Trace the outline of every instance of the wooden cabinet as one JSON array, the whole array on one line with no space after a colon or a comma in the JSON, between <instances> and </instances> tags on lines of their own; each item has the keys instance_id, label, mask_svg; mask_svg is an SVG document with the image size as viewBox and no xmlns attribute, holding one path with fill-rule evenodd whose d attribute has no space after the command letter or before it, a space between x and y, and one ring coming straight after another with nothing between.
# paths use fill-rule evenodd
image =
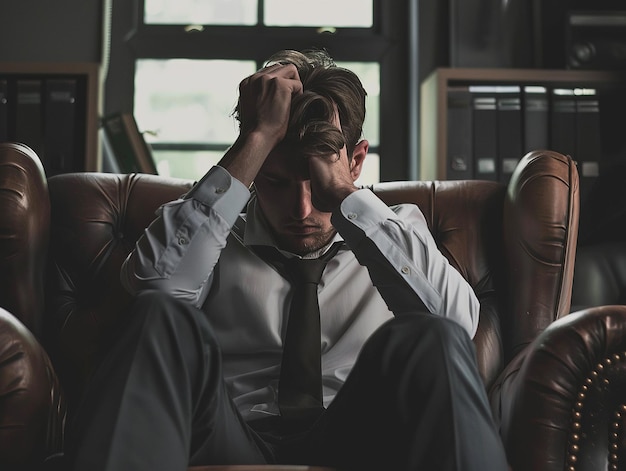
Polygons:
<instances>
[{"instance_id":1,"label":"wooden cabinet","mask_svg":"<svg viewBox=\"0 0 626 471\"><path fill-rule=\"evenodd\" d=\"M97 171L101 169L100 147L98 142L99 64L95 63L0 63L0 141L15 141L25 143L35 150L41 159L48 175L78 171Z\"/></svg>"},{"instance_id":2,"label":"wooden cabinet","mask_svg":"<svg viewBox=\"0 0 626 471\"><path fill-rule=\"evenodd\" d=\"M503 161L504 147L519 144L519 152L512 151L517 159L539 146L571 155L577 162L581 179L581 187L589 184L602 168L610 168L610 163L621 159L626 164L626 110L625 103L626 75L617 72L561 70L442 68L434 71L421 85L421 127L420 178L426 180L467 179L498 179L506 182L512 162ZM517 91L517 116L500 113L499 93ZM532 91L544 92L544 107L534 108ZM489 141L485 133L490 126L496 128ZM511 133L507 126L513 126L520 134ZM500 161L491 162L492 157Z\"/></svg>"}]
</instances>

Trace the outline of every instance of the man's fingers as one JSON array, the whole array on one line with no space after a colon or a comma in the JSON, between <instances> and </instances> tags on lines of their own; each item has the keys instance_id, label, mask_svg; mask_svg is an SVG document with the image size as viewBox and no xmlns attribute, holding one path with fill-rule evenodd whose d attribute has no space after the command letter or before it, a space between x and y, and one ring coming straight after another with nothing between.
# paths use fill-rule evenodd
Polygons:
<instances>
[{"instance_id":1,"label":"man's fingers","mask_svg":"<svg viewBox=\"0 0 626 471\"><path fill-rule=\"evenodd\" d=\"M300 81L299 73L295 65L291 64L272 64L274 65L267 66L261 69L254 74L247 78L250 80L273 78L273 77L290 79Z\"/></svg>"},{"instance_id":2,"label":"man's fingers","mask_svg":"<svg viewBox=\"0 0 626 471\"><path fill-rule=\"evenodd\" d=\"M296 79L300 79L296 66L292 64L283 64L277 63L263 68L256 73L259 75L272 75L281 76L287 78Z\"/></svg>"},{"instance_id":3,"label":"man's fingers","mask_svg":"<svg viewBox=\"0 0 626 471\"><path fill-rule=\"evenodd\" d=\"M260 72L258 76L261 80L273 80L275 79L283 81L294 95L302 91L302 84L296 67L292 64L281 65L280 63L272 66L267 67Z\"/></svg>"},{"instance_id":4,"label":"man's fingers","mask_svg":"<svg viewBox=\"0 0 626 471\"><path fill-rule=\"evenodd\" d=\"M293 97L302 93L303 87L296 67L292 64L276 64L267 67L241 81L239 85L239 115L241 129L247 132L256 128L269 138L278 142L284 138L289 121L290 107Z\"/></svg>"},{"instance_id":5,"label":"man's fingers","mask_svg":"<svg viewBox=\"0 0 626 471\"><path fill-rule=\"evenodd\" d=\"M274 64L263 69L241 81L239 85L240 92L252 87L251 90L261 90L269 83L275 80L282 82L287 89L289 89L292 95L301 93L303 88L297 69L293 64Z\"/></svg>"}]
</instances>

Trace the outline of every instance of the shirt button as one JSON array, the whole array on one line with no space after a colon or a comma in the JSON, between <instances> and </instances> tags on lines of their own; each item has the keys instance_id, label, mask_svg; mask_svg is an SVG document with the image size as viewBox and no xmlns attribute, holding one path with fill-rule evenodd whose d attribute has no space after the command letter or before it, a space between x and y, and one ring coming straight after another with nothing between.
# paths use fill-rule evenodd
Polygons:
<instances>
[{"instance_id":1,"label":"shirt button","mask_svg":"<svg viewBox=\"0 0 626 471\"><path fill-rule=\"evenodd\" d=\"M226 189L221 187L217 187L215 190L216 193L218 194L222 194L226 192L227 191Z\"/></svg>"},{"instance_id":2,"label":"shirt button","mask_svg":"<svg viewBox=\"0 0 626 471\"><path fill-rule=\"evenodd\" d=\"M404 266L401 268L401 272L405 275L406 275L410 274L410 268L408 266Z\"/></svg>"},{"instance_id":3,"label":"shirt button","mask_svg":"<svg viewBox=\"0 0 626 471\"><path fill-rule=\"evenodd\" d=\"M357 214L355 213L348 213L347 216L348 219L352 220L357 218Z\"/></svg>"}]
</instances>

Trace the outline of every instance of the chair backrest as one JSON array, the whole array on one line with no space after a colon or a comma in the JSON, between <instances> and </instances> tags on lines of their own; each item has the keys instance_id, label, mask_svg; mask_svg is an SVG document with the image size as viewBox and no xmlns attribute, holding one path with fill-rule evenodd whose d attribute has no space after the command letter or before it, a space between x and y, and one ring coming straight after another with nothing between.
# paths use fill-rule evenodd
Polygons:
<instances>
[{"instance_id":1,"label":"chair backrest","mask_svg":"<svg viewBox=\"0 0 626 471\"><path fill-rule=\"evenodd\" d=\"M569 312L572 271L578 220L578 175L572 159L553 152L530 153L521 161L508 189L503 184L483 181L397 182L374 185L373 190L388 204L412 202L421 207L441 250L476 290L482 303L481 321L476 339L480 371L487 386L492 383L506 361L555 319ZM58 175L49 179L52 210L48 310L55 339L54 358L59 359L57 368L68 391L78 393L86 376L97 360L98 348L108 339L108 331L130 301L119 281L120 266L160 205L183 195L193 182L148 175L121 175L84 173Z\"/></svg>"},{"instance_id":2,"label":"chair backrest","mask_svg":"<svg viewBox=\"0 0 626 471\"><path fill-rule=\"evenodd\" d=\"M98 355L111 334L111 328L128 307L130 297L121 285L120 278L121 265L144 230L155 216L155 212L160 205L179 197L191 188L193 182L140 174L76 173L57 175L49 179L52 224L51 228L47 288L47 319L46 330L50 335L48 344L50 352L69 399L70 407L81 393L85 380L98 360Z\"/></svg>"},{"instance_id":3,"label":"chair backrest","mask_svg":"<svg viewBox=\"0 0 626 471\"><path fill-rule=\"evenodd\" d=\"M481 181L455 181L382 183L372 188L389 205L408 201L417 204L423 211L440 250L473 287L481 302L480 324L475 339L479 369L488 388L506 363L553 321L569 312L579 213L579 183L577 170L572 158L554 152L530 152L519 163L507 188L500 183Z\"/></svg>"},{"instance_id":4,"label":"chair backrest","mask_svg":"<svg viewBox=\"0 0 626 471\"><path fill-rule=\"evenodd\" d=\"M462 181L439 181L389 182L376 185L372 188L386 204L413 203L418 205L424 214L438 247L451 263L473 287L481 303L480 321L475 339L481 375L486 384L490 384L502 368L505 357L502 333L502 314L507 288L507 278L503 231L503 212L506 189L504 185L495 182L466 180Z\"/></svg>"}]
</instances>

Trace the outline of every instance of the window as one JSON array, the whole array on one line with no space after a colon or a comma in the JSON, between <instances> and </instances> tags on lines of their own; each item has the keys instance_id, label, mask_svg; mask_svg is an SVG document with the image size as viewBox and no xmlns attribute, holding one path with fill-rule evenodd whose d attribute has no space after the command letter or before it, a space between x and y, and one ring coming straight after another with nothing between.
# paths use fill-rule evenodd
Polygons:
<instances>
[{"instance_id":1,"label":"window","mask_svg":"<svg viewBox=\"0 0 626 471\"><path fill-rule=\"evenodd\" d=\"M136 64L135 83L134 112L138 126L152 147L159 174L198 180L210 167L218 162L227 148L237 137L236 121L231 115L237 100L237 84L245 77L255 72L257 66L254 61L187 59L138 59Z\"/></svg>"},{"instance_id":2,"label":"window","mask_svg":"<svg viewBox=\"0 0 626 471\"><path fill-rule=\"evenodd\" d=\"M145 24L174 24L231 25L257 25L259 9L265 26L297 26L371 27L373 23L373 0L317 0L313 2L309 0L240 0L144 0L143 18Z\"/></svg>"},{"instance_id":3,"label":"window","mask_svg":"<svg viewBox=\"0 0 626 471\"><path fill-rule=\"evenodd\" d=\"M124 0L114 0L113 33L126 39L111 45L111 68L106 85L105 113L132 109L140 129L152 147L160 174L197 180L218 161L237 136L237 124L232 114L237 98L239 82L259 68L267 57L279 49L318 47L326 48L339 65L349 68L359 75L368 93L364 136L370 143L370 151L360 183L369 184L382 180L386 170L407 163L395 157L379 159L384 148L390 153L404 145L406 119L401 108L385 102L385 97L395 100L406 81L393 41L381 32L382 1L378 0L320 0L313 2L302 0L137 0L134 12L124 5ZM393 110L391 122L382 122L384 110ZM132 13L140 20L131 21ZM126 8L126 16L119 11ZM388 73L395 67L397 73Z\"/></svg>"}]
</instances>

